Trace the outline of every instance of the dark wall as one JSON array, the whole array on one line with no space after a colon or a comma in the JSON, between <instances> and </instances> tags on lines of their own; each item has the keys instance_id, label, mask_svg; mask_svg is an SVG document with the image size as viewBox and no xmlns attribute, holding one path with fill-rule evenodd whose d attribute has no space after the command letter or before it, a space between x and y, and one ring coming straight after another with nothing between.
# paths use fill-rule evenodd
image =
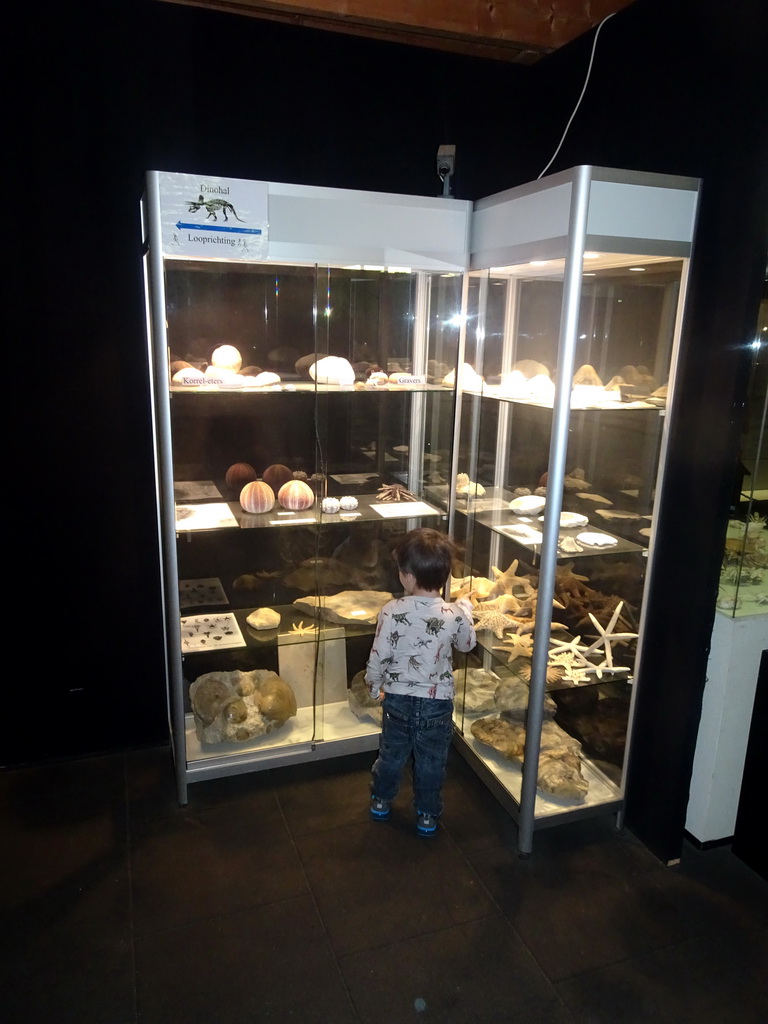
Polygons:
<instances>
[{"instance_id":1,"label":"dark wall","mask_svg":"<svg viewBox=\"0 0 768 1024\"><path fill-rule=\"evenodd\" d=\"M456 196L472 200L537 177L550 161L582 89L594 31L530 69L324 33L150 0L74 1L50 8L30 29L35 101L18 119L23 160L35 169L30 255L21 268L25 337L32 341L47 401L35 407L30 455L43 460L46 500L23 509L36 568L29 581L29 600L38 611L28 638L47 715L31 730L22 730L6 759L13 763L163 740L166 726L138 203L145 170L162 169L418 194L440 194L434 159L440 143L457 145ZM702 176L702 209L686 336L683 401L670 449L670 495L659 545L659 594L648 623L654 640L638 705L637 769L630 780L628 821L665 861L680 841L714 602L718 546L722 538L743 398L746 338L755 321L766 244L765 86L760 73L766 42L766 15L761 0L735 0L726 7L711 0L638 0L602 27L587 92L550 172L583 163Z\"/></svg>"}]
</instances>

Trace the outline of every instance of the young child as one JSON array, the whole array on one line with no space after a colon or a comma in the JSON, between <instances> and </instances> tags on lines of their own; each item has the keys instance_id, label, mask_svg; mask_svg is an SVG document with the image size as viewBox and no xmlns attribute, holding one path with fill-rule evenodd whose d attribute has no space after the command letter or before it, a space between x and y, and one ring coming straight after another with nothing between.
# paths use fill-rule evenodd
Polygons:
<instances>
[{"instance_id":1,"label":"young child","mask_svg":"<svg viewBox=\"0 0 768 1024\"><path fill-rule=\"evenodd\" d=\"M418 836L433 836L437 830L437 820L442 810L441 792L453 728L453 703L454 689L452 649L467 653L476 643L471 603L463 598L452 604L441 596L451 571L456 549L450 539L435 529L411 530L396 549L399 578L406 594L382 607L365 675L370 695L383 700L383 722L378 756L372 768L370 815L378 821L390 817L390 804L398 792L402 772L409 755L413 755L413 784Z\"/></svg>"}]
</instances>

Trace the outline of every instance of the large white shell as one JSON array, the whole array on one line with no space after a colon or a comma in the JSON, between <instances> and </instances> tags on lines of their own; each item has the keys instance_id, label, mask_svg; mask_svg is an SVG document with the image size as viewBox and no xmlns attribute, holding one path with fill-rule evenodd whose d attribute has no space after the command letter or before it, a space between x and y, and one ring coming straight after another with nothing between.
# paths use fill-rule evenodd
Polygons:
<instances>
[{"instance_id":1,"label":"large white shell","mask_svg":"<svg viewBox=\"0 0 768 1024\"><path fill-rule=\"evenodd\" d=\"M586 516L576 513L565 511L560 514L559 524L561 528L573 528L588 525L588 519ZM539 521L544 521L545 516L538 516Z\"/></svg>"},{"instance_id":2,"label":"large white shell","mask_svg":"<svg viewBox=\"0 0 768 1024\"><path fill-rule=\"evenodd\" d=\"M277 373L266 371L264 371L252 378L249 378L249 383L252 381L253 386L263 387L270 386L281 383L281 378Z\"/></svg>"},{"instance_id":3,"label":"large white shell","mask_svg":"<svg viewBox=\"0 0 768 1024\"><path fill-rule=\"evenodd\" d=\"M348 360L340 357L327 356L322 358L311 365L309 369L309 374L316 383L335 385L353 385L355 380L355 372Z\"/></svg>"},{"instance_id":4,"label":"large white shell","mask_svg":"<svg viewBox=\"0 0 768 1024\"><path fill-rule=\"evenodd\" d=\"M211 364L217 368L238 371L242 365L242 357L239 351L233 345L222 345L215 349L211 357Z\"/></svg>"},{"instance_id":5,"label":"large white shell","mask_svg":"<svg viewBox=\"0 0 768 1024\"><path fill-rule=\"evenodd\" d=\"M185 367L174 374L171 382L188 385L197 385L205 381L205 376L202 371L193 367Z\"/></svg>"},{"instance_id":6,"label":"large white shell","mask_svg":"<svg viewBox=\"0 0 768 1024\"><path fill-rule=\"evenodd\" d=\"M595 532L584 532L578 534L576 539L584 544L589 546L604 547L613 546L618 543L617 538L613 537L609 535Z\"/></svg>"},{"instance_id":7,"label":"large white shell","mask_svg":"<svg viewBox=\"0 0 768 1024\"><path fill-rule=\"evenodd\" d=\"M525 495L509 501L509 507L513 512L520 513L534 513L542 511L546 504L546 498L534 495Z\"/></svg>"}]
</instances>

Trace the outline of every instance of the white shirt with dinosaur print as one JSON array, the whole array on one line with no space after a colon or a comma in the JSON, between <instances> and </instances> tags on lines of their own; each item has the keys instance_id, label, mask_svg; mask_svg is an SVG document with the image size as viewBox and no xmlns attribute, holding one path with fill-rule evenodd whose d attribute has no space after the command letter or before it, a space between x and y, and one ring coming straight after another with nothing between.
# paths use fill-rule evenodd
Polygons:
<instances>
[{"instance_id":1,"label":"white shirt with dinosaur print","mask_svg":"<svg viewBox=\"0 0 768 1024\"><path fill-rule=\"evenodd\" d=\"M407 595L389 602L380 611L374 640L366 670L366 680L370 696L376 697L383 692L441 699L452 699L454 695L452 649L467 653L476 643L471 603L463 598L452 604L442 598Z\"/></svg>"}]
</instances>

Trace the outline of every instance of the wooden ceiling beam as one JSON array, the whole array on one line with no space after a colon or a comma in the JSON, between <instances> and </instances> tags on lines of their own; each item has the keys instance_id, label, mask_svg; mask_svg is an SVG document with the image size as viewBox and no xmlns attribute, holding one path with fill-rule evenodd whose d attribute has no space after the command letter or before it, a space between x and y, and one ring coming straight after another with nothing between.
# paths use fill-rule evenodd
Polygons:
<instances>
[{"instance_id":1,"label":"wooden ceiling beam","mask_svg":"<svg viewBox=\"0 0 768 1024\"><path fill-rule=\"evenodd\" d=\"M301 26L523 64L531 64L592 28L608 15L628 6L634 0L162 0Z\"/></svg>"}]
</instances>

